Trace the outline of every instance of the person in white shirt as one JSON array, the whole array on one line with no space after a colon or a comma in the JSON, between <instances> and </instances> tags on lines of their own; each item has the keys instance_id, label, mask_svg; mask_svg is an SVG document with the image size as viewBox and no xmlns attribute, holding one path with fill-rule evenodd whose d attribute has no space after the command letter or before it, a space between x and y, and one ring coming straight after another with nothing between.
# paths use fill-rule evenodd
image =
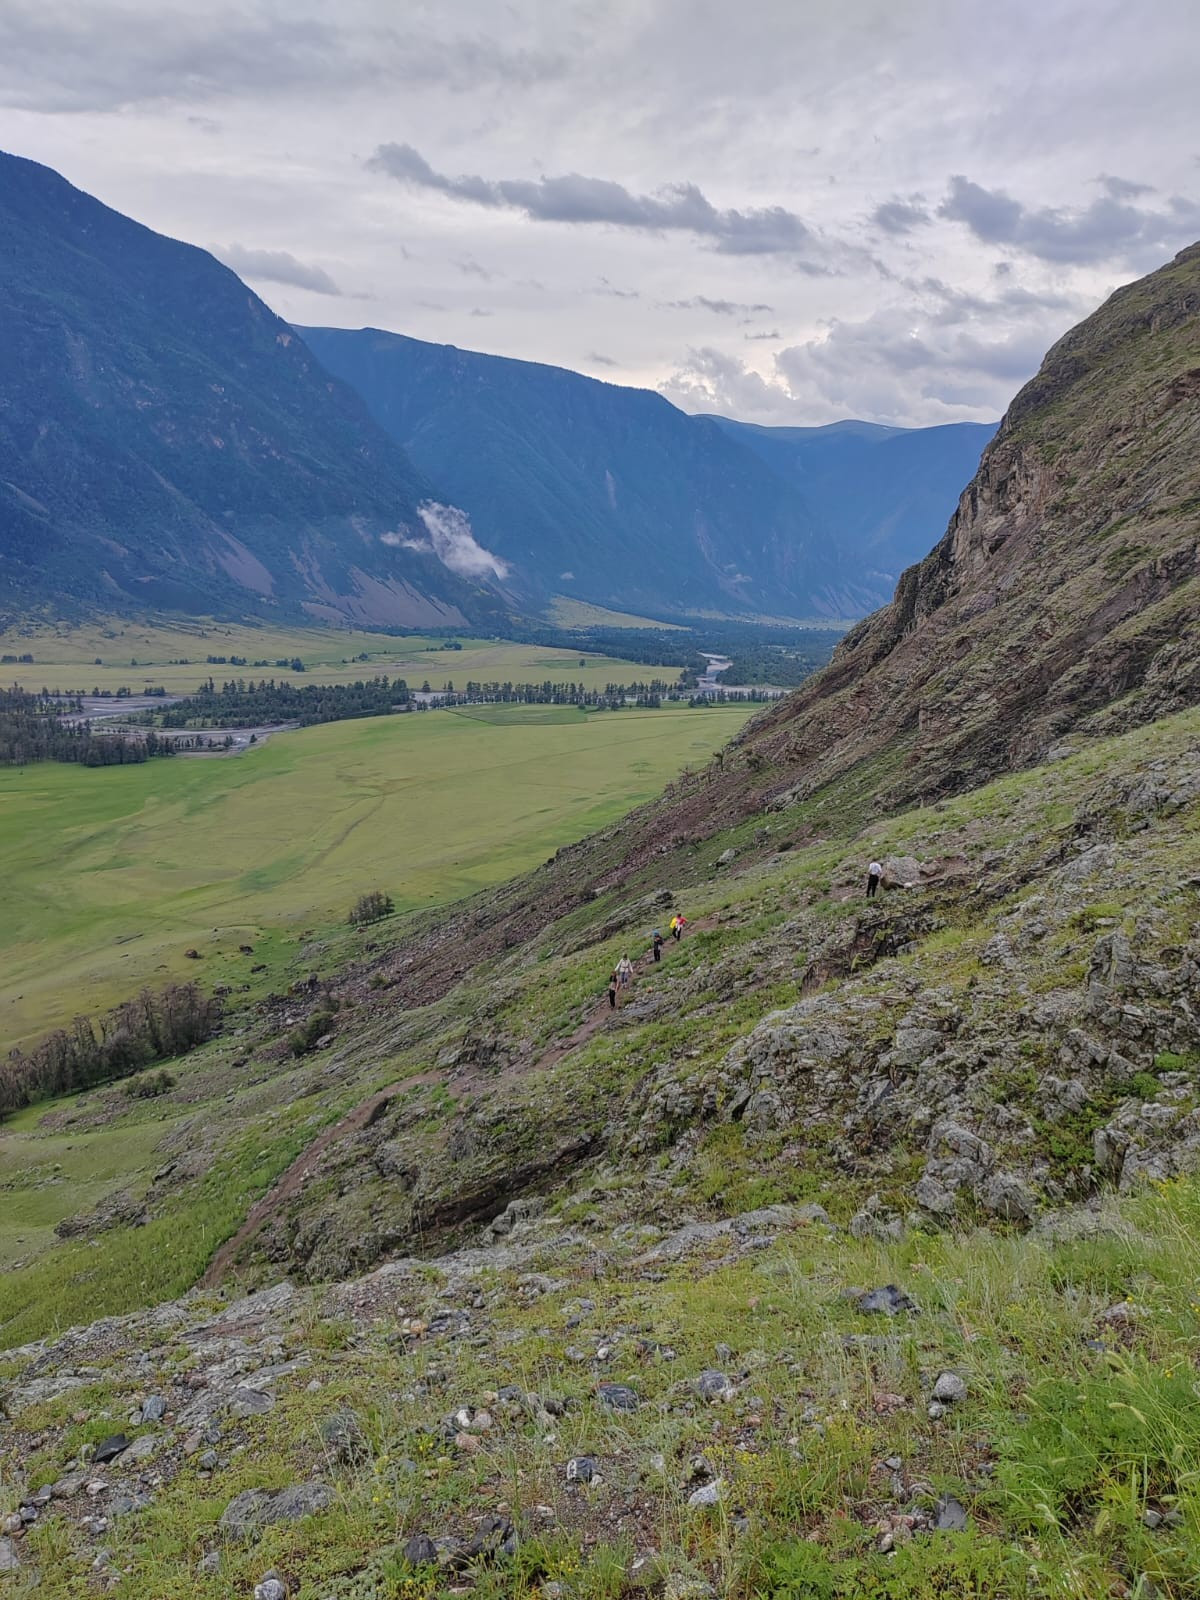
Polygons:
<instances>
[{"instance_id":1,"label":"person in white shirt","mask_svg":"<svg viewBox=\"0 0 1200 1600\"><path fill-rule=\"evenodd\" d=\"M866 894L868 898L875 898L882 874L883 867L876 859L869 862Z\"/></svg>"}]
</instances>

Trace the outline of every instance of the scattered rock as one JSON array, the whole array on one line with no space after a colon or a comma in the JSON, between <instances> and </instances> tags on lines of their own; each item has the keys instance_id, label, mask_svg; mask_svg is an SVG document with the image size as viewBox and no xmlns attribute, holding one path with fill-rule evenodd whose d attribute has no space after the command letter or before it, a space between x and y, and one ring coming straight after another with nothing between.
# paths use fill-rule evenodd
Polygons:
<instances>
[{"instance_id":1,"label":"scattered rock","mask_svg":"<svg viewBox=\"0 0 1200 1600\"><path fill-rule=\"evenodd\" d=\"M114 1460L126 1451L130 1445L130 1440L123 1434L116 1434L105 1438L97 1444L91 1458L95 1464L103 1464Z\"/></svg>"},{"instance_id":2,"label":"scattered rock","mask_svg":"<svg viewBox=\"0 0 1200 1600\"><path fill-rule=\"evenodd\" d=\"M11 1573L19 1570L21 1563L11 1539L7 1537L0 1537L0 1573Z\"/></svg>"},{"instance_id":3,"label":"scattered rock","mask_svg":"<svg viewBox=\"0 0 1200 1600\"><path fill-rule=\"evenodd\" d=\"M919 1312L919 1307L907 1294L893 1283L867 1291L854 1290L846 1291L848 1297L854 1300L859 1310L864 1313L894 1316L902 1312Z\"/></svg>"},{"instance_id":4,"label":"scattered rock","mask_svg":"<svg viewBox=\"0 0 1200 1600\"><path fill-rule=\"evenodd\" d=\"M933 1526L937 1531L964 1531L968 1524L968 1516L965 1508L958 1499L952 1496L946 1496L938 1501Z\"/></svg>"},{"instance_id":5,"label":"scattered rock","mask_svg":"<svg viewBox=\"0 0 1200 1600\"><path fill-rule=\"evenodd\" d=\"M285 1580L273 1571L266 1575L255 1587L253 1592L254 1600L287 1600L288 1594L288 1588Z\"/></svg>"},{"instance_id":6,"label":"scattered rock","mask_svg":"<svg viewBox=\"0 0 1200 1600\"><path fill-rule=\"evenodd\" d=\"M276 1491L249 1489L236 1496L227 1506L218 1525L236 1539L251 1536L270 1524L298 1520L326 1509L332 1501L332 1493L326 1485L318 1483L292 1485Z\"/></svg>"},{"instance_id":7,"label":"scattered rock","mask_svg":"<svg viewBox=\"0 0 1200 1600\"><path fill-rule=\"evenodd\" d=\"M338 1464L351 1465L360 1463L368 1454L368 1446L359 1415L351 1409L343 1409L322 1420L319 1429L321 1439Z\"/></svg>"},{"instance_id":8,"label":"scattered rock","mask_svg":"<svg viewBox=\"0 0 1200 1600\"><path fill-rule=\"evenodd\" d=\"M423 1532L409 1538L403 1548L403 1557L412 1567L436 1563L438 1556L438 1550L432 1539Z\"/></svg>"},{"instance_id":9,"label":"scattered rock","mask_svg":"<svg viewBox=\"0 0 1200 1600\"><path fill-rule=\"evenodd\" d=\"M708 1369L699 1374L694 1386L698 1395L703 1399L710 1402L728 1402L734 1397L736 1390L732 1380L722 1372L714 1369Z\"/></svg>"},{"instance_id":10,"label":"scattered rock","mask_svg":"<svg viewBox=\"0 0 1200 1600\"><path fill-rule=\"evenodd\" d=\"M933 1390L933 1399L944 1404L954 1404L966 1399L968 1392L968 1385L962 1377L952 1372L942 1372L936 1381Z\"/></svg>"},{"instance_id":11,"label":"scattered rock","mask_svg":"<svg viewBox=\"0 0 1200 1600\"><path fill-rule=\"evenodd\" d=\"M206 1553L201 1559L198 1565L201 1573L205 1575L214 1575L220 1570L221 1562L221 1551L214 1550Z\"/></svg>"},{"instance_id":12,"label":"scattered rock","mask_svg":"<svg viewBox=\"0 0 1200 1600\"><path fill-rule=\"evenodd\" d=\"M602 1405L612 1410L635 1411L639 1409L641 1403L638 1395L630 1386L617 1383L602 1383L597 1386L597 1397Z\"/></svg>"},{"instance_id":13,"label":"scattered rock","mask_svg":"<svg viewBox=\"0 0 1200 1600\"><path fill-rule=\"evenodd\" d=\"M591 1482L596 1474L596 1464L595 1459L588 1456L579 1456L571 1458L566 1464L565 1475L567 1480L585 1483Z\"/></svg>"},{"instance_id":14,"label":"scattered rock","mask_svg":"<svg viewBox=\"0 0 1200 1600\"><path fill-rule=\"evenodd\" d=\"M143 1424L160 1421L166 1413L166 1402L163 1396L157 1395L151 1395L143 1402L140 1419Z\"/></svg>"},{"instance_id":15,"label":"scattered rock","mask_svg":"<svg viewBox=\"0 0 1200 1600\"><path fill-rule=\"evenodd\" d=\"M713 1481L700 1487L691 1493L688 1498L688 1505L693 1508L701 1508L714 1506L720 1503L724 1497L724 1481L718 1478Z\"/></svg>"}]
</instances>

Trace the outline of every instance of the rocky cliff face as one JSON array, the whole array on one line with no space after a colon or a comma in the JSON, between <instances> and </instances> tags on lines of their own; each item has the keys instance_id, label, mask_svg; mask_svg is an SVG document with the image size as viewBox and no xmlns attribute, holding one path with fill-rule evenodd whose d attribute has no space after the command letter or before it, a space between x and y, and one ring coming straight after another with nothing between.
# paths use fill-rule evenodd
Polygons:
<instances>
[{"instance_id":1,"label":"rocky cliff face","mask_svg":"<svg viewBox=\"0 0 1200 1600\"><path fill-rule=\"evenodd\" d=\"M797 771L796 793L810 793L858 763L886 752L902 758L889 787L894 799L951 792L1042 757L1067 735L1130 725L1194 701L1200 693L1200 663L1194 639L1200 604L1200 248L1193 246L1160 271L1124 289L1050 350L1038 375L1015 399L939 544L925 560L903 574L891 604L847 634L829 669L748 734L745 741L778 767Z\"/></svg>"}]
</instances>

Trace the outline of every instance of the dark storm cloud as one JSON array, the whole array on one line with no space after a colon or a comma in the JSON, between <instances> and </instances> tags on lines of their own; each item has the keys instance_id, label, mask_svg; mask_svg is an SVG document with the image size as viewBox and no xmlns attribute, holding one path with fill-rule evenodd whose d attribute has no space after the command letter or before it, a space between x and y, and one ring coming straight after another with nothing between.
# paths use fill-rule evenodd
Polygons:
<instances>
[{"instance_id":1,"label":"dark storm cloud","mask_svg":"<svg viewBox=\"0 0 1200 1600\"><path fill-rule=\"evenodd\" d=\"M963 223L981 242L1012 247L1038 259L1067 264L1094 264L1104 262L1155 263L1194 238L1200 227L1200 207L1179 197L1171 197L1165 210L1142 208L1108 194L1081 208L1049 207L1028 208L1001 189L988 189L958 174L950 180L950 192L938 209L939 217Z\"/></svg>"},{"instance_id":2,"label":"dark storm cloud","mask_svg":"<svg viewBox=\"0 0 1200 1600\"><path fill-rule=\"evenodd\" d=\"M925 207L909 201L894 199L878 205L871 217L875 224L889 234L897 235L909 233L933 220Z\"/></svg>"},{"instance_id":3,"label":"dark storm cloud","mask_svg":"<svg viewBox=\"0 0 1200 1600\"><path fill-rule=\"evenodd\" d=\"M716 208L694 183L669 184L655 195L637 195L615 181L575 173L537 179L486 179L477 175L450 176L436 171L412 145L392 143L380 145L366 165L400 181L482 207L514 209L537 221L571 224L603 224L647 232L688 232L711 240L718 252L739 255L797 254L813 249L816 240L800 217L780 206L742 210Z\"/></svg>"},{"instance_id":4,"label":"dark storm cloud","mask_svg":"<svg viewBox=\"0 0 1200 1600\"><path fill-rule=\"evenodd\" d=\"M242 278L286 284L326 295L340 296L342 292L329 274L319 267L302 262L288 252L248 248L236 242L226 246L210 246L211 253Z\"/></svg>"},{"instance_id":5,"label":"dark storm cloud","mask_svg":"<svg viewBox=\"0 0 1200 1600\"><path fill-rule=\"evenodd\" d=\"M698 295L689 299L658 302L662 309L683 310L705 309L717 315L730 316L751 313L770 313L774 308L768 303L746 303Z\"/></svg>"},{"instance_id":6,"label":"dark storm cloud","mask_svg":"<svg viewBox=\"0 0 1200 1600\"><path fill-rule=\"evenodd\" d=\"M84 5L50 7L41 0L5 0L0 7L0 105L44 111L96 111L160 102L199 101L311 88L348 89L412 85L466 95L489 83L523 87L562 76L569 62L563 53L507 48L482 35L442 39L397 29L374 18L356 27L333 16L328 20L288 16L267 8L217 6L184 14L169 8L140 10L114 0L91 0Z\"/></svg>"}]
</instances>

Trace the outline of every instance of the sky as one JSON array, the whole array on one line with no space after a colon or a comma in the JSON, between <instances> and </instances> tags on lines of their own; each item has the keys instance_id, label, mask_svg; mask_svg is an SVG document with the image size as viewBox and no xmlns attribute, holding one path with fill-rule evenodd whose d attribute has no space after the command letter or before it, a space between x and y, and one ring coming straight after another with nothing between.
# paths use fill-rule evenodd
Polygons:
<instances>
[{"instance_id":1,"label":"sky","mask_svg":"<svg viewBox=\"0 0 1200 1600\"><path fill-rule=\"evenodd\" d=\"M105 202L160 231L212 249L289 321L381 329L576 369L609 381L658 389L681 406L769 424L815 425L850 416L909 426L996 418L1054 340L1113 291L1200 237L1200 8L1188 0L646 0L438 0L0 0L0 148L49 164Z\"/></svg>"}]
</instances>

